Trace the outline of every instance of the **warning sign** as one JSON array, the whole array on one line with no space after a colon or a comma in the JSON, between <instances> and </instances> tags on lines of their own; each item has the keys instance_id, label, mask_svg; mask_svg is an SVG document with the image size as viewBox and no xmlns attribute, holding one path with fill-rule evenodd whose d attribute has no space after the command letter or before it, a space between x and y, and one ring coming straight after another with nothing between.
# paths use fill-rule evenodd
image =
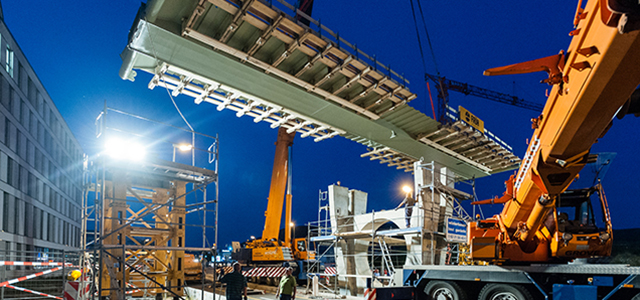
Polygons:
<instances>
[{"instance_id":1,"label":"warning sign","mask_svg":"<svg viewBox=\"0 0 640 300\"><path fill-rule=\"evenodd\" d=\"M468 110L461 106L459 106L459 118L464 122L480 131L482 133L484 133L484 122L480 119L468 111Z\"/></svg>"},{"instance_id":2,"label":"warning sign","mask_svg":"<svg viewBox=\"0 0 640 300\"><path fill-rule=\"evenodd\" d=\"M463 243L467 242L467 225L465 221L457 218L448 217L446 221L446 240L449 242L459 243Z\"/></svg>"}]
</instances>

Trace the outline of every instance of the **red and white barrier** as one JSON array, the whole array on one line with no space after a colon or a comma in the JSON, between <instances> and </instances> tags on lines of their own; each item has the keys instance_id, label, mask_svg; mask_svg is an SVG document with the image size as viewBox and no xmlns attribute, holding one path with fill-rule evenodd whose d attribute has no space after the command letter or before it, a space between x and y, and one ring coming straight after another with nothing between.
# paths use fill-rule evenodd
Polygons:
<instances>
[{"instance_id":1,"label":"red and white barrier","mask_svg":"<svg viewBox=\"0 0 640 300\"><path fill-rule=\"evenodd\" d=\"M244 271L243 274L246 277L282 277L286 272L287 268L283 267L256 267L258 268L253 268L247 271Z\"/></svg>"},{"instance_id":2,"label":"red and white barrier","mask_svg":"<svg viewBox=\"0 0 640 300\"><path fill-rule=\"evenodd\" d=\"M133 290L126 291L125 294L132 294L140 291L141 290L136 287L136 286L129 283L126 283L127 286L131 288L133 288Z\"/></svg>"},{"instance_id":3,"label":"red and white barrier","mask_svg":"<svg viewBox=\"0 0 640 300\"><path fill-rule=\"evenodd\" d=\"M372 289L366 288L364 294L364 299L367 300L376 300L377 295L376 294L376 289L374 288L370 288Z\"/></svg>"},{"instance_id":4,"label":"red and white barrier","mask_svg":"<svg viewBox=\"0 0 640 300\"><path fill-rule=\"evenodd\" d=\"M84 288L80 289L80 281L68 281L65 286L64 295L63 293L64 300L78 300L87 299L87 295L89 297L91 286L90 282L87 277L83 283L83 287Z\"/></svg>"},{"instance_id":5,"label":"red and white barrier","mask_svg":"<svg viewBox=\"0 0 640 300\"><path fill-rule=\"evenodd\" d=\"M13 261L0 261L0 266L61 266L65 265L66 266L71 266L71 264L70 263L50 262L33 262Z\"/></svg>"},{"instance_id":6,"label":"red and white barrier","mask_svg":"<svg viewBox=\"0 0 640 300\"><path fill-rule=\"evenodd\" d=\"M322 276L325 278L326 284L326 285L330 286L331 284L330 278L335 276L337 274L337 270L336 267L325 267L324 274L327 276Z\"/></svg>"},{"instance_id":7,"label":"red and white barrier","mask_svg":"<svg viewBox=\"0 0 640 300\"><path fill-rule=\"evenodd\" d=\"M40 276L48 274L63 269L63 267L57 267L48 270L29 275L10 280L0 283L0 287L14 284L15 283L31 279Z\"/></svg>"},{"instance_id":8,"label":"red and white barrier","mask_svg":"<svg viewBox=\"0 0 640 300\"><path fill-rule=\"evenodd\" d=\"M324 274L331 275L335 275L337 272L336 267L325 267Z\"/></svg>"},{"instance_id":9,"label":"red and white barrier","mask_svg":"<svg viewBox=\"0 0 640 300\"><path fill-rule=\"evenodd\" d=\"M218 267L218 272L222 272L222 274L227 274L233 272L233 267L229 266L225 266L227 267L219 268Z\"/></svg>"},{"instance_id":10,"label":"red and white barrier","mask_svg":"<svg viewBox=\"0 0 640 300\"><path fill-rule=\"evenodd\" d=\"M17 290L34 294L41 296L47 297L55 299L63 300L63 298L47 294L32 290L15 286L11 285L5 285L5 287L11 288Z\"/></svg>"}]
</instances>

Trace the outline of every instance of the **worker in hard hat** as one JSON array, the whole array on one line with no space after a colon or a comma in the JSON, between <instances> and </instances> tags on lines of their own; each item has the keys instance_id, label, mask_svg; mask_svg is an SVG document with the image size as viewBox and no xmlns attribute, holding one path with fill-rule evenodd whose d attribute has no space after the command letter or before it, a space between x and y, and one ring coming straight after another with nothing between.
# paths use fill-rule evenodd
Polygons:
<instances>
[{"instance_id":1,"label":"worker in hard hat","mask_svg":"<svg viewBox=\"0 0 640 300\"><path fill-rule=\"evenodd\" d=\"M405 215L406 227L409 228L414 205L415 205L416 201L414 199L411 195L412 191L410 187L404 185L403 190L406 195L402 202L394 209L397 210L404 205L405 207Z\"/></svg>"}]
</instances>

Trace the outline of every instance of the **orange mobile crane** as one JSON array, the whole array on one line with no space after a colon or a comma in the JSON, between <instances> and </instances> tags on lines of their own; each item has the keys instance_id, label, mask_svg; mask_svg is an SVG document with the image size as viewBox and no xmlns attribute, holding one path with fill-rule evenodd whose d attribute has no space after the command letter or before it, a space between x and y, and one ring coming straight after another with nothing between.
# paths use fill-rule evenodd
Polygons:
<instances>
[{"instance_id":1,"label":"orange mobile crane","mask_svg":"<svg viewBox=\"0 0 640 300\"><path fill-rule=\"evenodd\" d=\"M580 190L566 190L581 169L595 158L590 153L591 146L608 131L614 117L630 113L638 114L639 92L634 92L640 82L640 3L624 0L589 0L585 5L579 0L574 22L575 29L570 33L573 38L567 51L553 56L485 71L485 75L517 74L545 70L550 77L542 81L553 86L541 116L533 120L534 131L521 167L506 183L506 191L501 197L475 203L503 203L504 207L501 213L488 219L471 222L467 228L472 259L494 263L487 265L452 265L448 266L404 265L402 272L396 272L396 282L402 282L402 287L377 289L377 298L412 299L484 300L577 299L586 300L609 299L640 300L640 268L626 265L591 264L566 264L567 259L610 256L612 244L612 229L606 201L600 185ZM596 226L594 212L598 208L590 204L589 198L598 198L605 226Z\"/></svg>"},{"instance_id":2,"label":"orange mobile crane","mask_svg":"<svg viewBox=\"0 0 640 300\"><path fill-rule=\"evenodd\" d=\"M607 1L590 1L584 9L580 4L574 19L575 30L571 32L573 38L567 52L532 61L486 70L485 75L514 74L546 70L550 77L542 81L553 86L542 114L533 121L534 132L525 157L517 173L506 182L507 190L501 197L475 203L505 203L503 211L490 219L471 223L468 237L473 259L509 262L545 262L557 259L564 260L610 255L612 246L612 230L606 199L600 185L583 190L565 191L581 169L589 162L595 159L590 153L591 146L608 131L616 114L625 103L631 101L630 97L640 82L640 39L630 20L640 17L637 3L634 10L616 12L607 6ZM592 206L588 200L593 195L598 195L600 209L604 214L605 228L599 228L595 225Z\"/></svg>"},{"instance_id":3,"label":"orange mobile crane","mask_svg":"<svg viewBox=\"0 0 640 300\"><path fill-rule=\"evenodd\" d=\"M233 258L250 267L262 267L261 271L248 273L249 277L262 278L271 278L280 277L281 273L274 269L269 270L264 268L273 268L282 267L284 263L291 263L292 267L297 268L296 273L304 277L303 262L315 259L315 253L309 250L306 238L298 238L292 237L291 208L292 197L291 192L291 178L289 148L293 143L295 132L287 133L287 128L279 127L274 162L267 208L265 215L265 224L262 237L246 241L243 248L234 249ZM279 238L280 228L282 216L283 204L285 204L285 224L284 241Z\"/></svg>"}]
</instances>

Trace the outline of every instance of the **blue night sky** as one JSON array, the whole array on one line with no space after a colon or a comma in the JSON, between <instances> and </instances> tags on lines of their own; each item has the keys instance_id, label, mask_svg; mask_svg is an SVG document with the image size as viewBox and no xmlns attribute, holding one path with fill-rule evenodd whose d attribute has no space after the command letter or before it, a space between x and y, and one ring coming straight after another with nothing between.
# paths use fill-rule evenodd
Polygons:
<instances>
[{"instance_id":1,"label":"blue night sky","mask_svg":"<svg viewBox=\"0 0 640 300\"><path fill-rule=\"evenodd\" d=\"M136 82L124 81L117 75L122 61L119 56L126 44L128 32L141 2L128 0L110 1L6 1L2 2L5 22L59 110L86 153L95 154L99 149L95 136L94 120L103 107L105 99L110 107L185 127L165 89L148 90L147 85L151 76L138 71ZM547 0L534 2L507 1L421 1L439 73L454 80L518 96L532 102L544 103L546 85L537 83L546 77L545 73L491 77L481 75L485 69L548 56L568 47L576 2ZM237 118L232 111L218 111L209 104L195 105L191 97L177 96L176 102L196 131L220 137L220 245L235 240L243 241L252 235L259 236L262 231L277 131L264 123L255 124L249 117ZM359 157L366 151L366 147L340 137L316 143L298 135L294 141L293 158L293 218L297 225L318 219L318 191L338 181L344 186L369 192L369 211L394 208L402 199L400 186L411 181L411 175ZM355 0L316 0L312 16L362 50L408 78L410 90L419 96L409 104L428 115L432 115L423 75L424 71L409 1ZM627 116L624 120L615 120L612 129L593 147L592 152L618 152L603 182L615 228L636 228L638 224L640 186L637 173L639 139L635 138L640 119ZM522 157L532 132L530 119L537 116L536 112L451 92L451 106L462 105L484 121L486 128L511 145L516 155ZM502 194L505 181L512 171L476 180L478 198L483 199ZM427 73L436 74L436 69L420 22ZM498 213L502 206L483 207L486 214Z\"/></svg>"}]
</instances>

